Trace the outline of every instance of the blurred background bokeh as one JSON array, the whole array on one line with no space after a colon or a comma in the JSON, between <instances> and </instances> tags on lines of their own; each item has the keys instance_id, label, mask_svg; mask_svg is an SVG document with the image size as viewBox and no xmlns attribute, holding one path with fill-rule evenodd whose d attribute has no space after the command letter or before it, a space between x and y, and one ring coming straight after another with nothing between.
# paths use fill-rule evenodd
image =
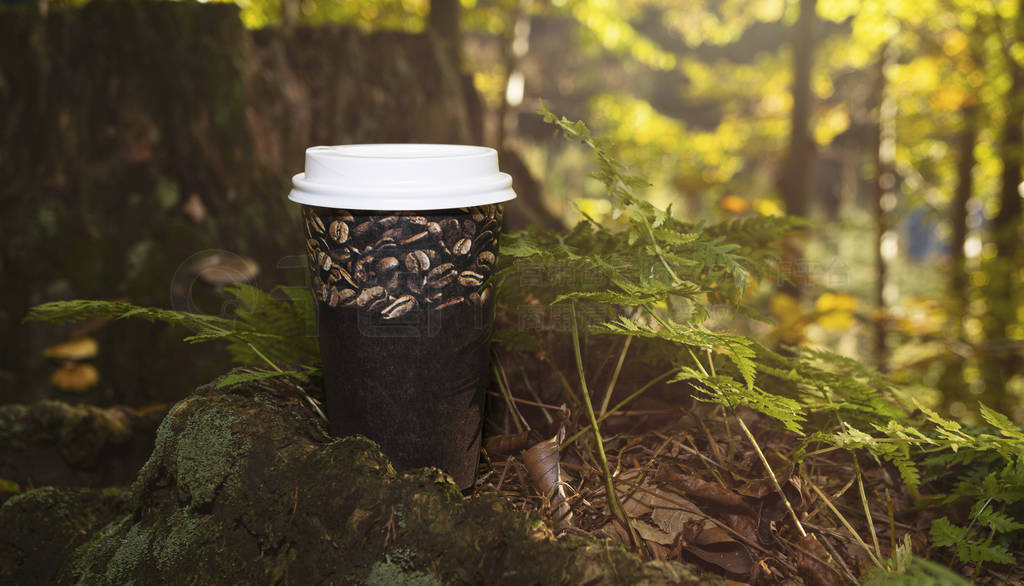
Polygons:
<instances>
[{"instance_id":1,"label":"blurred background bokeh","mask_svg":"<svg viewBox=\"0 0 1024 586\"><path fill-rule=\"evenodd\" d=\"M1024 145L1024 3L1020 0L425 0L240 0L236 3L4 0L0 5L0 320L0 402L23 402L50 397L139 407L176 400L225 369L226 357L180 343L180 334L154 324L89 322L63 328L21 322L29 306L54 299L101 298L219 313L217 288L234 281L301 286L305 278L297 210L285 200L291 175L301 171L305 146L357 142L448 142L485 144L499 148L503 168L514 175L520 199L508 209L507 228L571 226L585 214L614 225L615 214L590 172L588 153L557 138L535 113L540 102L612 139L619 156L651 180L647 197L689 222L792 213L810 218L812 227L786 243L781 279L759 283L747 301L773 319L773 325L721 316L714 325L762 335L775 343L821 345L879 366L922 402L963 418L978 399L1024 420L1024 265L1021 252Z\"/></svg>"}]
</instances>

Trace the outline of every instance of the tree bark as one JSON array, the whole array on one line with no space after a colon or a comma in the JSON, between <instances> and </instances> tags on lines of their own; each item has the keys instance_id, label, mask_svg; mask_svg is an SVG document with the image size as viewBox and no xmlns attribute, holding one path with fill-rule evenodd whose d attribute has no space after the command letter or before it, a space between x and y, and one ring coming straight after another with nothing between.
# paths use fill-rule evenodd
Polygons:
<instances>
[{"instance_id":1,"label":"tree bark","mask_svg":"<svg viewBox=\"0 0 1024 586\"><path fill-rule=\"evenodd\" d=\"M961 128L954 140L952 146L960 156L957 162L957 183L948 212L951 233L949 243L951 259L949 290L951 302L950 320L953 325L949 333L955 344L959 344L964 336L963 325L969 302L968 278L964 248L968 231L968 203L973 193L974 168L976 164L974 150L978 137L981 111L978 101L974 99L961 109ZM945 369L938 383L947 404L955 400L964 400L967 394L964 379L964 357L957 353L950 351Z\"/></svg>"},{"instance_id":2,"label":"tree bark","mask_svg":"<svg viewBox=\"0 0 1024 586\"><path fill-rule=\"evenodd\" d=\"M987 310L985 328L988 349L983 356L982 369L985 383L984 398L990 404L1007 406L1009 402L1005 392L1008 379L1018 373L1021 358L1007 343L1016 320L1017 298L1016 273L1019 269L1017 259L1020 246L1022 210L1020 188L1024 163L1024 69L1008 50L1005 55L1012 86L1006 95L1006 119L1000 146L1000 154L1003 164L1000 186L1000 209L990 227L991 238L997 249L997 255L987 266L989 280L986 289ZM1015 35L1011 42L1024 42L1024 0L1020 0L1014 29Z\"/></svg>"},{"instance_id":3,"label":"tree bark","mask_svg":"<svg viewBox=\"0 0 1024 586\"><path fill-rule=\"evenodd\" d=\"M435 35L443 43L450 54L455 64L461 64L462 48L461 29L459 20L461 8L459 0L431 0L427 23L427 30Z\"/></svg>"},{"instance_id":4,"label":"tree bark","mask_svg":"<svg viewBox=\"0 0 1024 586\"><path fill-rule=\"evenodd\" d=\"M957 165L957 183L949 210L949 220L951 228L950 248L952 269L950 277L950 292L955 305L955 316L961 322L968 302L968 295L964 245L967 238L967 206L973 192L973 172L976 161L974 150L978 137L980 109L975 101L961 110L962 127L956 138L955 149L960 155Z\"/></svg>"},{"instance_id":5,"label":"tree bark","mask_svg":"<svg viewBox=\"0 0 1024 586\"><path fill-rule=\"evenodd\" d=\"M887 260L885 252L885 239L891 236L888 214L895 200L896 178L893 159L894 145L895 103L887 97L887 69L895 60L895 49L886 43L881 50L877 64L876 92L877 100L874 163L875 170L873 212L875 225L874 250L874 263L875 275L873 291L873 300L878 317L874 325L874 362L879 369L884 371L887 363L887 320L885 316L887 305L886 293L887 279Z\"/></svg>"},{"instance_id":6,"label":"tree bark","mask_svg":"<svg viewBox=\"0 0 1024 586\"><path fill-rule=\"evenodd\" d=\"M810 123L812 104L811 79L815 46L816 12L817 0L800 0L800 14L792 32L793 71L791 127L789 152L779 182L780 191L788 215L806 216L810 190L815 147L810 130ZM784 271L788 272L791 280L780 283L780 291L799 297L802 282L807 279L803 265L804 235L797 235L786 243L783 260Z\"/></svg>"}]
</instances>

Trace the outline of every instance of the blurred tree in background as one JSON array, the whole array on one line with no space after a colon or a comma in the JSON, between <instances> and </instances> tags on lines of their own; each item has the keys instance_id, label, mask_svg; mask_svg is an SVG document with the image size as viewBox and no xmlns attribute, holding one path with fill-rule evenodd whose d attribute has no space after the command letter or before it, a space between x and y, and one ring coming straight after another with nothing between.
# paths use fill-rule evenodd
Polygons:
<instances>
[{"instance_id":1,"label":"blurred tree in background","mask_svg":"<svg viewBox=\"0 0 1024 586\"><path fill-rule=\"evenodd\" d=\"M685 3L655 0L237 0L244 23L252 29L343 24L365 30L427 31L458 60L482 97L484 142L520 155L544 189L550 211L568 223L586 215L615 224L597 183L581 179L582 155L553 140L534 114L542 98L556 111L587 120L655 183L646 196L689 220L790 213L810 217L814 228L788 244L782 278L759 284L748 300L777 319L774 326L733 323L734 328L762 328L777 342L820 344L875 363L912 389L926 404L941 405L958 417L978 398L1024 419L1019 400L1024 396L1024 303L1021 229L1024 98L1024 0L857 0L701 0Z\"/></svg>"}]
</instances>

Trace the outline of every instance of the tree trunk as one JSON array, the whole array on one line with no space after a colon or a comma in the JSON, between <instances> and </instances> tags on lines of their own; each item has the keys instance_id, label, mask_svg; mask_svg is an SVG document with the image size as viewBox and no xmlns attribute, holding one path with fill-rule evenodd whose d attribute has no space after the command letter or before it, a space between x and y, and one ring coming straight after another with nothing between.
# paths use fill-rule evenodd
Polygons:
<instances>
[{"instance_id":1,"label":"tree trunk","mask_svg":"<svg viewBox=\"0 0 1024 586\"><path fill-rule=\"evenodd\" d=\"M874 252L875 278L873 292L873 299L878 317L874 325L874 361L879 370L885 370L887 359L887 320L885 316L887 305L887 257L891 255L889 240L896 237L891 231L888 214L895 205L896 176L894 167L896 103L887 96L887 71L896 60L896 50L888 43L882 47L877 64L876 91L877 104L874 155L875 178L874 183L873 213L875 225Z\"/></svg>"},{"instance_id":2,"label":"tree trunk","mask_svg":"<svg viewBox=\"0 0 1024 586\"><path fill-rule=\"evenodd\" d=\"M459 0L431 0L427 23L427 30L436 36L450 53L453 63L461 65L462 46L461 31L459 19L461 8Z\"/></svg>"},{"instance_id":3,"label":"tree trunk","mask_svg":"<svg viewBox=\"0 0 1024 586\"><path fill-rule=\"evenodd\" d=\"M1012 84L1006 96L1006 120L999 151L1003 164L1000 192L1000 209L990 227L991 238L997 249L997 255L987 266L989 281L986 287L987 313L985 328L987 347L981 364L985 383L984 398L991 405L1007 405L1009 401L1005 394L1007 380L1017 373L1020 358L1007 342L1016 321L1017 296L1016 273L1019 269L1017 260L1021 235L1021 216L1022 212L1020 188L1024 161L1024 90L1024 70L1008 52L1005 59ZM1015 24L1015 42L1024 42L1024 0L1021 0Z\"/></svg>"},{"instance_id":4,"label":"tree trunk","mask_svg":"<svg viewBox=\"0 0 1024 586\"><path fill-rule=\"evenodd\" d=\"M956 168L957 183L948 212L951 234L949 243L951 259L949 290L951 302L950 320L952 327L949 333L955 344L959 343L964 336L963 325L969 301L968 278L964 248L968 230L968 203L973 193L974 168L976 163L974 149L978 138L980 119L980 107L975 98L961 109L962 126L951 146L960 154ZM967 396L964 379L964 358L958 353L950 352L946 367L938 383L947 404L954 400L963 401Z\"/></svg>"},{"instance_id":5,"label":"tree trunk","mask_svg":"<svg viewBox=\"0 0 1024 586\"><path fill-rule=\"evenodd\" d=\"M791 128L789 153L782 170L779 185L787 215L806 216L810 190L815 147L810 130L811 106L812 99L811 78L815 45L816 5L818 0L800 0L800 14L792 32L793 70ZM800 233L789 240L784 249L783 268L792 281L780 283L780 291L799 298L801 286L807 278L803 260L804 238Z\"/></svg>"},{"instance_id":6,"label":"tree trunk","mask_svg":"<svg viewBox=\"0 0 1024 586\"><path fill-rule=\"evenodd\" d=\"M949 211L949 218L951 229L950 251L952 268L950 278L950 291L955 307L955 315L958 323L962 321L968 300L967 278L964 246L967 236L967 221L968 211L967 206L973 191L973 171L976 161L974 150L978 137L980 109L978 104L974 102L964 107L961 112L962 118L962 127L956 138L955 149L960 155L957 165L957 183Z\"/></svg>"}]
</instances>

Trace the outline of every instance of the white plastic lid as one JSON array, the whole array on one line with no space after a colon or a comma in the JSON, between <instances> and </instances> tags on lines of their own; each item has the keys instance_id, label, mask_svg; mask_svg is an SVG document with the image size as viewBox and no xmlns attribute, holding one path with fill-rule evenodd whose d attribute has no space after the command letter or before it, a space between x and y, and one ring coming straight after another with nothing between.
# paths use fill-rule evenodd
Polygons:
<instances>
[{"instance_id":1,"label":"white plastic lid","mask_svg":"<svg viewBox=\"0 0 1024 586\"><path fill-rule=\"evenodd\" d=\"M511 176L498 170L497 152L489 147L440 144L360 144L310 147L306 151L305 172L294 176L289 199L305 205L373 211L446 209L499 203L515 199Z\"/></svg>"}]
</instances>

